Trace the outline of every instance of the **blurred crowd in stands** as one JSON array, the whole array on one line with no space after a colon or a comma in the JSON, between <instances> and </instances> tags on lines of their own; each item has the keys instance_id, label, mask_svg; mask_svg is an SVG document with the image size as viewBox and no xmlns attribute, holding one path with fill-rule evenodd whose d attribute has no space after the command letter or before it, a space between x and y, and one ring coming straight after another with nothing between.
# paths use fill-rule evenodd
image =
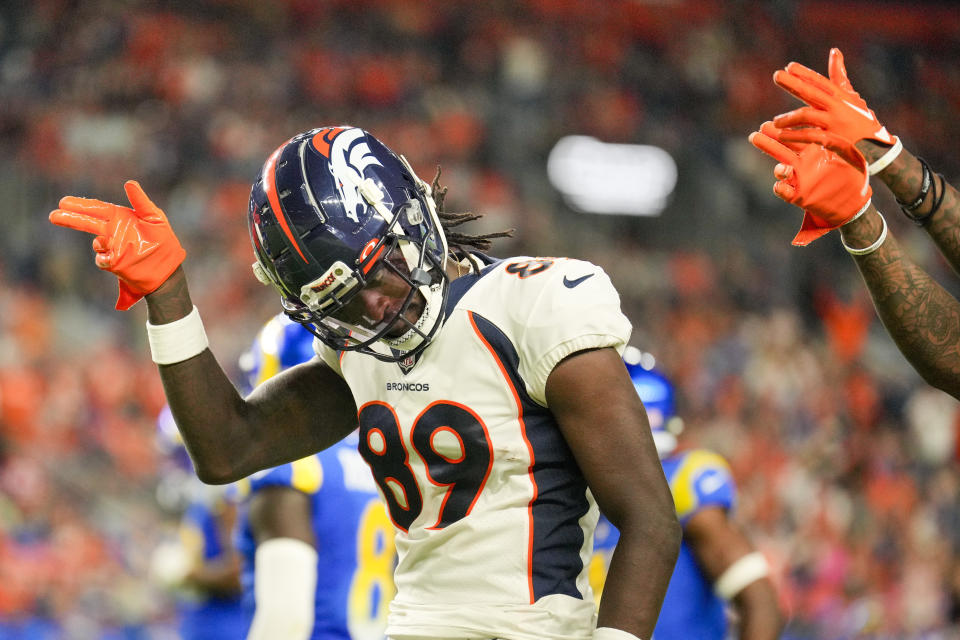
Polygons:
<instances>
[{"instance_id":1,"label":"blurred crowd in stands","mask_svg":"<svg viewBox=\"0 0 960 640\"><path fill-rule=\"evenodd\" d=\"M157 499L161 465L154 440L163 394L146 346L143 303L127 313L115 312L116 279L95 269L88 238L52 227L46 217L61 195L83 195L121 202L123 180L134 177L167 213L189 255L185 264L215 352L229 371L263 321L279 310L276 297L253 278L245 218L250 183L269 152L294 133L323 124L361 125L407 156L426 180L442 165L448 208L486 213L476 230L516 229L515 238L495 244L495 255L569 255L596 261L612 275L635 326L633 344L654 354L680 387L685 443L712 448L730 459L741 491L737 515L772 562L789 620L786 638L960 638L960 481L957 402L923 384L883 332L850 259L833 236L802 249L789 246L800 214L772 195L772 162L750 147L745 137L764 120L797 105L771 83L772 72L793 59L824 72L830 46L842 47L852 81L887 127L954 184L960 184L960 12L950 3L698 0L163 0L35 0L0 3L0 524L0 638L171 638L171 597L148 580L150 552L171 529L174 514ZM656 218L584 215L567 208L546 180L545 158L558 138L569 133L661 146L677 160L680 181L667 209ZM952 292L960 282L925 239L880 193L876 199L909 251Z\"/></svg>"}]
</instances>

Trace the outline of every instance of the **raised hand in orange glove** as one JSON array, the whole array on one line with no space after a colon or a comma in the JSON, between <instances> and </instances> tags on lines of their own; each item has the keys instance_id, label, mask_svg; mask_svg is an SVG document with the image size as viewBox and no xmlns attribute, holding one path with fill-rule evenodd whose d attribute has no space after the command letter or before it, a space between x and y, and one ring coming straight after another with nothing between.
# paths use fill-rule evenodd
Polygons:
<instances>
[{"instance_id":1,"label":"raised hand in orange glove","mask_svg":"<svg viewBox=\"0 0 960 640\"><path fill-rule=\"evenodd\" d=\"M52 224L94 234L93 246L97 266L116 275L119 280L119 295L115 308L126 311L145 295L153 292L171 275L184 260L186 253L170 226L164 213L147 196L137 182L130 180L123 185L132 208L91 199L68 196L61 199L58 208L50 213L49 218Z\"/></svg>"},{"instance_id":2,"label":"raised hand in orange glove","mask_svg":"<svg viewBox=\"0 0 960 640\"><path fill-rule=\"evenodd\" d=\"M775 117L773 123L781 129L793 127L817 127L843 138L852 143L867 139L886 146L894 145L899 141L889 133L866 103L853 88L848 78L842 52L837 48L832 48L829 55L829 79L801 64L794 62L789 63L785 69L776 71L774 75L775 83L809 105ZM875 170L872 166L869 173L876 173L881 167Z\"/></svg>"},{"instance_id":3,"label":"raised hand in orange glove","mask_svg":"<svg viewBox=\"0 0 960 640\"><path fill-rule=\"evenodd\" d=\"M817 144L805 144L788 139L787 132L779 129L770 122L764 122L759 132L750 133L749 139L752 144L779 162L774 169L774 175L778 180L772 189L779 198L804 209L804 217L801 227L791 244L804 246L860 215L871 202L872 191L866 171L866 160L852 144L848 143L834 145L842 152L838 153Z\"/></svg>"}]
</instances>

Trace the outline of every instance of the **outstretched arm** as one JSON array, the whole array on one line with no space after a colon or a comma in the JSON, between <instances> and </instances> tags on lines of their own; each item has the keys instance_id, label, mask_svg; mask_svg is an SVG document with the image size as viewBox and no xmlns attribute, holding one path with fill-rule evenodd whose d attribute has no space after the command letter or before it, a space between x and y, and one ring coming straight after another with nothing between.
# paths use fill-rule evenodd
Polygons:
<instances>
[{"instance_id":1,"label":"outstretched arm","mask_svg":"<svg viewBox=\"0 0 960 640\"><path fill-rule=\"evenodd\" d=\"M190 296L181 263L186 255L162 211L149 199L136 182L124 184L131 208L91 199L70 197L62 198L59 208L50 214L51 223L92 234L97 266L118 276L120 291L117 308L125 310L146 296L151 333L151 351L159 370L169 404L201 481L217 484L237 480L255 471L304 457L340 440L356 426L356 410L346 382L318 360L291 369L260 386L246 399L241 397L206 345L206 337Z\"/></svg>"},{"instance_id":2,"label":"outstretched arm","mask_svg":"<svg viewBox=\"0 0 960 640\"><path fill-rule=\"evenodd\" d=\"M620 531L620 539L611 561L596 626L622 630L645 640L651 637L679 550L680 531L670 490L662 471L644 409L617 352L609 347L575 354L560 362L549 376L546 389L548 403L602 511Z\"/></svg>"},{"instance_id":3,"label":"outstretched arm","mask_svg":"<svg viewBox=\"0 0 960 640\"><path fill-rule=\"evenodd\" d=\"M301 458L328 447L343 438L356 427L356 410L351 393L344 380L318 359L307 362L279 373L259 386L245 399L240 395L209 349L205 349L200 354L181 362L159 366L159 371L171 410L201 479L210 483L224 483L244 477L255 471ZM178 269L160 288L146 297L150 324L166 324L186 316L193 306L182 269Z\"/></svg>"},{"instance_id":4,"label":"outstretched arm","mask_svg":"<svg viewBox=\"0 0 960 640\"><path fill-rule=\"evenodd\" d=\"M775 82L808 105L775 118L772 136L787 144L809 144L849 153L852 144L865 159L870 174L878 176L906 209L905 213L923 226L955 270L960 273L960 204L956 191L938 175L926 170L920 160L902 148L902 143L888 133L849 82L841 51L833 49L830 53L828 78L794 62L774 74ZM863 216L840 227L842 240L852 254L873 298L879 316L900 350L925 380L960 399L960 304L904 253L879 213L871 205ZM815 181L819 178L811 170L808 179Z\"/></svg>"},{"instance_id":5,"label":"outstretched arm","mask_svg":"<svg viewBox=\"0 0 960 640\"><path fill-rule=\"evenodd\" d=\"M932 385L960 399L960 304L903 252L876 208L869 201L863 213L839 225L842 243L853 257L870 292L879 316L900 350L925 380ZM814 129L781 130L766 122L758 133L751 134L751 142L768 153L778 144L805 145L828 152L832 149L849 154L852 147L850 143L830 133ZM805 164L793 163L789 178L781 178L778 185L789 179L801 193L809 189L803 185L818 184L821 175L835 181L844 174L835 167L824 164ZM817 200L821 214L827 218L850 211L841 200L826 198ZM858 193L859 179L847 169L849 176L846 187L838 188L839 193Z\"/></svg>"}]
</instances>

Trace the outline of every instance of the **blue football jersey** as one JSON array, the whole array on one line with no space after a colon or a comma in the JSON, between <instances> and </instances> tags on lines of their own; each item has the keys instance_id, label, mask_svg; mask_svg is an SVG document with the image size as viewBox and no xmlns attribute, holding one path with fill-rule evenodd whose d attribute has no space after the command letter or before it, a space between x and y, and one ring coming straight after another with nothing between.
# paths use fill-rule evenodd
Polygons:
<instances>
[{"instance_id":1,"label":"blue football jersey","mask_svg":"<svg viewBox=\"0 0 960 640\"><path fill-rule=\"evenodd\" d=\"M242 610L240 597L229 596L204 595L195 599L183 598L178 600L177 607L180 620L179 635L185 640L224 640L244 637L248 628L247 618ZM208 561L215 561L225 553L224 545L230 538L230 531L224 531L217 517L217 511L225 507L223 493L205 485L185 510L180 526L180 540L190 555Z\"/></svg>"},{"instance_id":2,"label":"blue football jersey","mask_svg":"<svg viewBox=\"0 0 960 640\"><path fill-rule=\"evenodd\" d=\"M355 435L318 454L256 474L238 484L238 496L245 504L252 495L265 487L284 486L303 492L310 498L313 526L317 540L318 560L315 621L312 640L361 640L383 639L389 603L394 593L392 574L395 566L394 531L369 470L357 451L357 439ZM244 560L242 579L245 607L252 619L254 608L254 560L256 545L248 518L243 514L236 545Z\"/></svg>"},{"instance_id":3,"label":"blue football jersey","mask_svg":"<svg viewBox=\"0 0 960 640\"><path fill-rule=\"evenodd\" d=\"M257 473L234 485L241 508L236 545L243 558L244 607L251 621L255 610L254 591L254 560L256 546L246 509L250 498L265 487L285 486L309 496L318 556L315 620L311 639L316 640L382 640L386 626L388 607L395 592L393 573L396 563L393 527L369 469L357 450L358 439L355 432L343 441L313 456ZM280 371L314 357L312 333L280 314L266 324L241 364L247 375L247 383L251 388Z\"/></svg>"},{"instance_id":4,"label":"blue football jersey","mask_svg":"<svg viewBox=\"0 0 960 640\"><path fill-rule=\"evenodd\" d=\"M726 636L727 626L726 603L714 592L711 580L703 574L689 545L683 542L661 610L652 640L723 640ZM694 449L669 456L660 461L670 486L681 526L700 510L707 507L720 507L728 510L732 509L735 501L735 485L728 465L722 457L706 450ZM596 530L594 553L590 568L590 578L598 603L600 597L611 555L619 537L617 529L602 516Z\"/></svg>"}]
</instances>

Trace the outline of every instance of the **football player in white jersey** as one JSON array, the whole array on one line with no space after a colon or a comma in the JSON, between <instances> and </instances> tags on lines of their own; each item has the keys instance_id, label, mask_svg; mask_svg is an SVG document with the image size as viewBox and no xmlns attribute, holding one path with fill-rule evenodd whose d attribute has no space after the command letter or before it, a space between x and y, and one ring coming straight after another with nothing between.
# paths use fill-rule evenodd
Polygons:
<instances>
[{"instance_id":1,"label":"football player in white jersey","mask_svg":"<svg viewBox=\"0 0 960 640\"><path fill-rule=\"evenodd\" d=\"M574 259L521 257L497 261L469 249L486 250L490 237L472 237L448 229L471 217L442 212L442 194L418 178L408 163L367 132L350 126L305 131L284 143L269 157L252 189L248 217L257 279L278 289L285 312L314 333L317 358L276 375L244 398L237 392L211 352L181 264L186 255L163 213L133 180L124 185L131 207L67 196L51 214L53 224L93 233L97 266L119 276L121 310L147 296L149 343L170 405L201 479L211 483L229 482L329 447L360 426L359 448L381 490L397 532L398 568L387 633L393 639L613 640L650 637L678 552L680 529L643 408L620 357L632 330L609 278L599 266ZM587 575L599 505L621 533L597 612Z\"/></svg>"}]
</instances>

